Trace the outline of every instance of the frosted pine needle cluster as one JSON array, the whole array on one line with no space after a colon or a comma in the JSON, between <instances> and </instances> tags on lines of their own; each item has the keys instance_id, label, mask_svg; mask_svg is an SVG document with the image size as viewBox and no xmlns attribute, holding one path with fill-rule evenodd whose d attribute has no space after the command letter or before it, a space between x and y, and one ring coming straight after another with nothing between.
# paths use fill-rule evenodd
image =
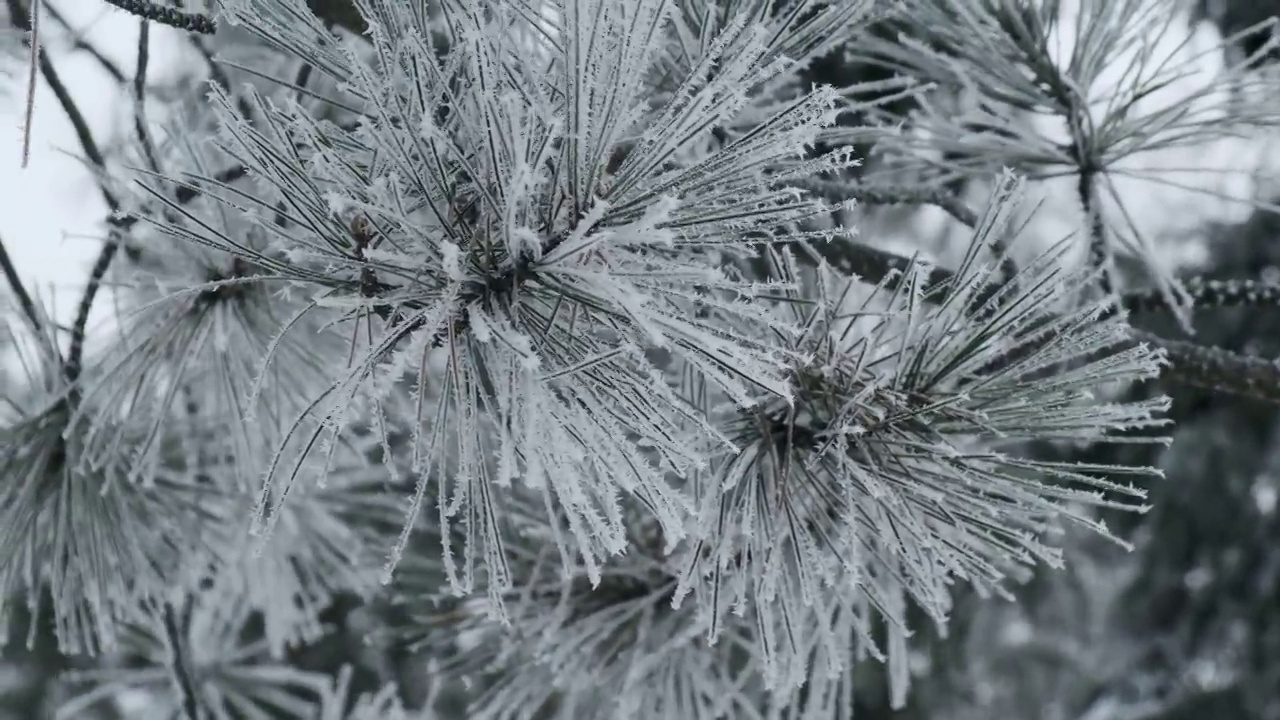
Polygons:
<instances>
[{"instance_id":1,"label":"frosted pine needle cluster","mask_svg":"<svg viewBox=\"0 0 1280 720\"><path fill-rule=\"evenodd\" d=\"M174 181L199 198L177 203L167 181L143 180L137 195L144 289L131 292L121 334L95 355L75 391L63 386L56 346L38 361L43 380L5 416L0 456L18 479L0 491L2 589L52 587L66 650L130 643L152 666L106 678L70 705L78 712L124 686L172 682L175 709L198 703L308 715L319 701L327 718L404 715L390 690L367 696L346 716L347 684L278 666L287 649L321 637L320 610L337 594L386 592L411 618L396 634L436 653L441 676L477 682L472 717L837 718L850 711L851 664L868 655L888 662L894 704L906 698L910 604L944 627L956 581L996 594L1032 564L1062 562L1045 537L1064 521L1105 533L1094 508L1141 509L1142 493L1121 478L1155 470L1028 461L1015 453L1023 440L1157 442L1166 401L1112 402L1112 388L1157 375L1162 356L1131 339L1125 318L1094 296L1095 275L1065 270L1063 243L1004 277L1018 183L1003 176L956 272L938 286L924 262L871 284L815 261L818 246L850 241L850 228L815 229L836 210L801 188L814 177L844 177L859 164L851 146L830 146L841 113L859 108L831 87L800 87L796 73L869 19L871 2L600 0L358 0L369 30L361 41L336 39L299 0L223 0L219 16L326 78L324 97L211 88L217 136L185 151L193 169ZM260 644L240 641L250 615L268 624ZM243 177L218 180L208 167L242 166ZM108 568L109 551L133 579Z\"/></svg>"},{"instance_id":2,"label":"frosted pine needle cluster","mask_svg":"<svg viewBox=\"0 0 1280 720\"><path fill-rule=\"evenodd\" d=\"M371 5L373 60L335 52L315 64L345 79L364 107L358 126L349 134L309 118L300 107L251 99L260 122L251 127L237 118L225 94L212 96L224 120L219 145L257 179L262 199L210 192L245 211L270 239L266 253L224 237L220 243L314 295L316 304L350 327L354 350L347 367L313 403L314 427L295 426L307 448L335 442L354 402L382 403L406 375L415 406L410 468L423 478L407 512L410 527L435 473L442 524L465 519L464 556L480 551L501 581L506 550L491 495L515 480L540 489L566 516L557 544L565 561L580 553L594 577L607 557L626 549L618 504L623 494L641 499L673 542L682 536L690 501L666 476L701 464L694 441L672 429L693 426L704 436L716 432L671 390L645 349L662 348L745 407L761 393L787 398L784 355L767 337L791 331L757 298L775 289L726 269L726 262L793 231L797 224L829 209L786 186L789 179L851 167L855 160L846 148L812 159L803 152L840 109L830 88L816 88L774 115L712 148L706 131L745 112L753 89L773 79L793 62L777 53L816 20L799 11L759 24L760 11L735 14L682 77L666 104L650 107L641 79L672 64L660 39L680 21L671 2L628 4L568 3L533 24L519 6L446 4L450 53L439 58L429 42L434 27L399 3ZM253 32L302 46L300 33L321 32L286 3L231 14ZM847 26L857 14L814 7L819 19ZM297 474L276 458L267 485ZM438 351L445 365L438 377L427 377L428 355ZM264 211L281 201L283 229ZM726 317L747 330L734 336L724 333ZM275 511L260 505L265 527ZM404 547L403 537L388 566L393 567Z\"/></svg>"},{"instance_id":3,"label":"frosted pine needle cluster","mask_svg":"<svg viewBox=\"0 0 1280 720\"><path fill-rule=\"evenodd\" d=\"M1002 450L1025 439L1159 442L1167 399L1115 405L1091 394L1121 379L1157 375L1161 356L1127 341L1128 329L1119 319L1102 320L1108 303L1070 303L1090 289L1091 273L1065 271L1060 243L997 287L1001 264L978 263L980 252L1008 229L1019 185L1007 177L977 227L967 256L944 288L928 285L930 267L918 262L871 288L819 266L812 299L793 298L789 305L803 331L793 339L795 396L791 402L767 402L725 423L738 450L723 454L702 477L701 535L690 547L676 601L696 588L714 641L730 608L752 607L757 616L765 679L782 687L797 687L809 677L809 654L821 650L834 674L844 671L839 646L848 639L827 623L848 622L847 614L827 605L864 595L871 614L853 618L856 635L879 656L871 631L881 618L887 623L890 649L905 653L905 595L943 627L950 611L950 584L958 578L987 593L1004 593L1004 580L1037 561L1060 566L1059 552L1042 541L1060 520L1075 521L1106 535L1087 508L1105 506L1142 510L1142 490L1107 478L1157 473L1149 468L1065 465L1017 458ZM773 273L795 282L801 273L793 257L770 251ZM905 702L905 677L897 677L895 704ZM905 658L897 658L890 675L905 673Z\"/></svg>"}]
</instances>

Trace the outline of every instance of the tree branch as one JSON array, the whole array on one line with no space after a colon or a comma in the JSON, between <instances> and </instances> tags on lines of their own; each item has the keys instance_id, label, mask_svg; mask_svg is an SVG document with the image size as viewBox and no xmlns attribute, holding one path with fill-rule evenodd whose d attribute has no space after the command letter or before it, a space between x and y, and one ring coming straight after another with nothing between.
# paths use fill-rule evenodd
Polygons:
<instances>
[{"instance_id":1,"label":"tree branch","mask_svg":"<svg viewBox=\"0 0 1280 720\"><path fill-rule=\"evenodd\" d=\"M190 13L144 0L104 0L109 4L146 20L193 32L204 34L212 34L217 30L212 16L199 13Z\"/></svg>"},{"instance_id":2,"label":"tree branch","mask_svg":"<svg viewBox=\"0 0 1280 720\"><path fill-rule=\"evenodd\" d=\"M79 303L64 369L67 379L74 383L80 375L82 362L84 338L89 313L101 285L102 280L119 249L122 237L117 226L110 234L94 265L84 292ZM105 170L106 163L87 123L74 100L61 80L53 64L44 54L39 53L40 72L52 90L73 128L81 147L92 164L100 171ZM5 0L14 26L22 30L31 31L32 20L21 0ZM119 213L120 202L99 177L98 185L105 202L114 215Z\"/></svg>"},{"instance_id":3,"label":"tree branch","mask_svg":"<svg viewBox=\"0 0 1280 720\"><path fill-rule=\"evenodd\" d=\"M1096 178L1097 170L1090 165L1091 161L1086 158L1080 161L1082 165L1079 173L1077 192L1085 219L1089 242L1089 261L1091 266L1100 271L1100 288L1105 295L1109 295L1114 291L1113 274L1113 261L1110 247L1108 243L1096 186Z\"/></svg>"},{"instance_id":4,"label":"tree branch","mask_svg":"<svg viewBox=\"0 0 1280 720\"><path fill-rule=\"evenodd\" d=\"M807 178L796 181L797 186L808 190L833 202L842 202L851 196L861 202L876 205L931 205L943 210L959 222L972 229L978 222L978 213L945 188L925 185L897 185L859 182L853 179L839 179Z\"/></svg>"},{"instance_id":5,"label":"tree branch","mask_svg":"<svg viewBox=\"0 0 1280 720\"><path fill-rule=\"evenodd\" d=\"M21 280L8 254L2 239L0 239L0 267L7 281L34 330L38 331L42 330L42 323L36 306Z\"/></svg>"},{"instance_id":6,"label":"tree branch","mask_svg":"<svg viewBox=\"0 0 1280 720\"><path fill-rule=\"evenodd\" d=\"M120 85L125 84L127 80L124 74L114 62L107 58L95 47L83 39L82 33L71 26L68 20L58 11L54 5L47 1L42 3L42 7L56 23L64 29L72 39L72 45L74 49L86 52Z\"/></svg>"},{"instance_id":7,"label":"tree branch","mask_svg":"<svg viewBox=\"0 0 1280 720\"><path fill-rule=\"evenodd\" d=\"M1161 377L1191 386L1280 404L1280 360L1270 361L1256 357L1244 356L1221 348L1194 344L1185 341L1163 338L1148 332L1134 329L1134 339L1164 348L1171 363Z\"/></svg>"},{"instance_id":8,"label":"tree branch","mask_svg":"<svg viewBox=\"0 0 1280 720\"><path fill-rule=\"evenodd\" d=\"M156 173L161 173L156 152L147 125L145 104L146 100L146 83L149 61L149 22L145 19L140 21L138 44L136 54L136 63L133 81L134 119L135 130L144 153L149 168Z\"/></svg>"},{"instance_id":9,"label":"tree branch","mask_svg":"<svg viewBox=\"0 0 1280 720\"><path fill-rule=\"evenodd\" d=\"M1134 341L1151 343L1166 350L1170 364L1162 374L1162 378L1188 385L1280 403L1280 363L1244 356L1228 350L1169 339L1135 329ZM839 271L855 275L864 282L875 284L909 267L909 258L854 242L817 245L818 252ZM1247 281L1200 281L1191 281L1188 291L1208 307L1274 304L1280 299L1280 287ZM935 267L929 273L928 284L932 290L926 294L926 300L937 303L944 301L954 274L950 269ZM1119 298L1120 306L1132 313L1162 307L1153 291L1143 291ZM1001 290L996 284L980 289L977 298L988 297Z\"/></svg>"},{"instance_id":10,"label":"tree branch","mask_svg":"<svg viewBox=\"0 0 1280 720\"><path fill-rule=\"evenodd\" d=\"M1239 307L1280 307L1280 284L1248 279L1236 279L1218 280L1195 277L1184 282L1184 286L1195 308L1209 309ZM1145 290L1124 295L1122 304L1130 313L1155 312L1171 311L1164 296L1156 290Z\"/></svg>"}]
</instances>

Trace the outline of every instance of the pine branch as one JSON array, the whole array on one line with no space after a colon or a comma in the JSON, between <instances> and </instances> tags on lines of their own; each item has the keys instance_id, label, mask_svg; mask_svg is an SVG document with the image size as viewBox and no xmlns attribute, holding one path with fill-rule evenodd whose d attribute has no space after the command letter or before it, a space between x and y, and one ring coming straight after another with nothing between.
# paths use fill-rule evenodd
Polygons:
<instances>
[{"instance_id":1,"label":"pine branch","mask_svg":"<svg viewBox=\"0 0 1280 720\"><path fill-rule=\"evenodd\" d=\"M160 169L155 149L147 125L145 105L146 99L146 83L149 61L149 24L145 19L139 22L139 35L136 56L136 65L133 81L134 103L134 125L149 168L155 173L159 173Z\"/></svg>"},{"instance_id":2,"label":"pine branch","mask_svg":"<svg viewBox=\"0 0 1280 720\"><path fill-rule=\"evenodd\" d=\"M1196 277L1183 282L1194 308L1209 309L1240 307L1280 307L1280 284L1250 279L1233 279L1219 280ZM1156 290L1143 290L1124 295L1122 304L1130 313L1157 312L1167 312L1171 310L1165 297Z\"/></svg>"},{"instance_id":3,"label":"pine branch","mask_svg":"<svg viewBox=\"0 0 1280 720\"><path fill-rule=\"evenodd\" d=\"M83 352L88 320L94 302L100 289L103 280L122 243L122 235L118 232L113 231L100 252L90 272L90 276L77 308L77 313L74 320L65 368L66 377L71 384L78 380L82 370Z\"/></svg>"},{"instance_id":4,"label":"pine branch","mask_svg":"<svg viewBox=\"0 0 1280 720\"><path fill-rule=\"evenodd\" d=\"M1280 284L1250 279L1229 279L1221 280L1195 277L1183 282L1194 307L1204 309L1280 306ZM814 249L835 269L845 274L852 274L873 285L883 280L891 273L904 271L910 262L909 258L854 241L844 241L813 245ZM1120 294L1118 305L1130 314L1170 311L1166 298L1156 289L1144 289ZM948 269L935 267L929 277L929 283L941 291L944 284L951 280L952 274ZM1000 287L993 285L982 292L984 296L997 292Z\"/></svg>"},{"instance_id":5,"label":"pine branch","mask_svg":"<svg viewBox=\"0 0 1280 720\"><path fill-rule=\"evenodd\" d=\"M1196 345L1185 341L1163 338L1148 332L1134 329L1134 339L1165 348L1170 364L1162 377L1191 386L1280 404L1280 360L1269 361L1261 358L1245 356L1217 347Z\"/></svg>"},{"instance_id":6,"label":"pine branch","mask_svg":"<svg viewBox=\"0 0 1280 720\"><path fill-rule=\"evenodd\" d=\"M978 213L944 187L921 185L916 186L858 182L851 179L836 180L817 178L798 180L796 184L832 202L842 202L851 196L864 203L875 205L931 205L943 210L965 226L972 228L978 221Z\"/></svg>"},{"instance_id":7,"label":"pine branch","mask_svg":"<svg viewBox=\"0 0 1280 720\"><path fill-rule=\"evenodd\" d=\"M7 281L34 330L42 330L42 323L36 306L21 280L8 254L2 239L0 239L0 268L3 272Z\"/></svg>"},{"instance_id":8,"label":"pine branch","mask_svg":"<svg viewBox=\"0 0 1280 720\"><path fill-rule=\"evenodd\" d=\"M181 627L177 611L172 602L165 602L160 616L165 640L169 651L169 667L172 681L178 696L181 700L182 712L187 720L203 720L205 715L201 712L200 695L196 683L188 664L184 627L187 623L183 622ZM189 597L184 603L183 616L189 616L190 602Z\"/></svg>"},{"instance_id":9,"label":"pine branch","mask_svg":"<svg viewBox=\"0 0 1280 720\"><path fill-rule=\"evenodd\" d=\"M39 53L39 68L42 75L52 90L72 125L78 140L87 157L99 169L105 168L105 160L99 149L86 120L68 91L52 63L44 54ZM6 0L11 19L15 27L28 32L32 31L32 19L22 0ZM119 209L119 202L105 185L99 181L99 187L106 203L113 212Z\"/></svg>"},{"instance_id":10,"label":"pine branch","mask_svg":"<svg viewBox=\"0 0 1280 720\"><path fill-rule=\"evenodd\" d=\"M66 376L72 383L78 378L81 371L84 337L90 310L100 288L101 283L122 242L122 235L113 230L96 260L78 307L77 315L73 325L68 355L65 365ZM72 125L81 147L92 164L100 171L105 170L106 162L83 115L61 79L51 61L42 52L39 56L39 69ZM32 27L32 20L21 0L6 0L13 24L20 29L30 31ZM100 178L99 189L109 209L115 214L120 210L120 202Z\"/></svg>"},{"instance_id":11,"label":"pine branch","mask_svg":"<svg viewBox=\"0 0 1280 720\"><path fill-rule=\"evenodd\" d=\"M1110 246L1107 242L1096 185L1097 171L1081 149L1081 166L1078 179L1077 191L1087 227L1089 243L1089 263L1100 272L1100 288L1104 294L1109 295L1114 291L1114 283L1112 277L1114 264Z\"/></svg>"},{"instance_id":12,"label":"pine branch","mask_svg":"<svg viewBox=\"0 0 1280 720\"><path fill-rule=\"evenodd\" d=\"M54 5L48 2L43 2L42 9L71 36L73 49L83 51L89 54L118 84L123 85L127 82L125 75L115 63L104 55L93 45L83 39L82 33L72 27L68 20L58 11Z\"/></svg>"},{"instance_id":13,"label":"pine branch","mask_svg":"<svg viewBox=\"0 0 1280 720\"><path fill-rule=\"evenodd\" d=\"M146 20L193 32L204 34L213 34L216 30L216 25L211 15L184 12L175 8L159 5L143 0L104 0L109 4Z\"/></svg>"},{"instance_id":14,"label":"pine branch","mask_svg":"<svg viewBox=\"0 0 1280 720\"><path fill-rule=\"evenodd\" d=\"M1200 346L1135 330L1134 338L1166 349L1170 363L1163 377L1181 383L1280 403L1280 365L1255 358L1250 358L1221 348ZM900 273L911 264L909 258L854 242L820 244L817 249L837 270L855 275L864 282L877 284L895 272ZM1280 287L1249 281L1202 281L1192 281L1188 292L1204 307L1222 307L1252 305L1273 305L1280 301ZM1130 312L1147 311L1166 307L1154 291L1144 291L1120 297L1119 306ZM937 303L945 301L954 272L935 266L929 273L928 283L932 290L926 293L926 300ZM977 298L989 298L1002 289L996 285L988 285L977 294ZM891 280L887 287L894 288L898 284Z\"/></svg>"}]
</instances>

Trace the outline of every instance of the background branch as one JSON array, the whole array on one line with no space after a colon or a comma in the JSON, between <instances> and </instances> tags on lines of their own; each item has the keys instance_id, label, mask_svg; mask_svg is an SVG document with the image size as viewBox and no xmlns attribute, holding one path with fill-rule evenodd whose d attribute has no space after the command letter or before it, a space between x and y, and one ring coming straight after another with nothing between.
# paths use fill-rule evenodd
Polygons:
<instances>
[{"instance_id":1,"label":"background branch","mask_svg":"<svg viewBox=\"0 0 1280 720\"><path fill-rule=\"evenodd\" d=\"M92 269L77 310L64 369L67 379L74 384L81 372L84 340L89 314L106 273L119 249L122 237L117 228L111 232ZM53 64L44 54L39 53L39 66L41 74L50 87L71 124L84 153L99 173L106 170L106 162L83 115L60 78ZM32 25L31 17L21 0L5 0L14 26L30 32ZM106 204L115 216L119 212L120 202L99 176L98 186Z\"/></svg>"},{"instance_id":2,"label":"background branch","mask_svg":"<svg viewBox=\"0 0 1280 720\"><path fill-rule=\"evenodd\" d=\"M36 306L21 280L8 254L2 238L0 240L0 267L9 285L17 299L24 313L31 323L33 329L39 332L42 328L42 323Z\"/></svg>"},{"instance_id":3,"label":"background branch","mask_svg":"<svg viewBox=\"0 0 1280 720\"><path fill-rule=\"evenodd\" d=\"M1164 338L1148 332L1135 329L1133 339L1137 342L1146 342L1166 350L1170 364L1162 374L1164 380L1280 403L1280 364L1242 355L1228 350ZM891 273L904 271L911 265L911 259L855 242L816 244L815 249L839 271L855 275L864 282L875 284L885 280ZM1273 304L1280 298L1280 287L1251 281L1213 281L1201 280L1190 283L1189 291L1194 298L1203 299L1208 307ZM948 269L934 266L930 271L927 283L932 289L926 293L926 300L937 303L945 300L954 272ZM1164 304L1149 290L1119 298L1120 306L1131 312L1164 308ZM977 298L989 297L1000 290L999 285L989 285L978 292Z\"/></svg>"},{"instance_id":4,"label":"background branch","mask_svg":"<svg viewBox=\"0 0 1280 720\"><path fill-rule=\"evenodd\" d=\"M105 56L93 45L84 40L81 32L72 27L69 22L53 4L45 0L42 4L42 9L60 26L65 30L72 40L72 47L76 50L83 51L89 54L118 84L122 85L127 82L126 76L114 62Z\"/></svg>"}]
</instances>

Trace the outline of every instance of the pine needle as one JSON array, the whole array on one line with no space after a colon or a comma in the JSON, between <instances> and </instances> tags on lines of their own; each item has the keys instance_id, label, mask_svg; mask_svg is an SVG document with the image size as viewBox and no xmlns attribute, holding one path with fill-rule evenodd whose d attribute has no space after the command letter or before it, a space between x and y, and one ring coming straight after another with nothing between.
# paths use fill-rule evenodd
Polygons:
<instances>
[{"instance_id":1,"label":"pine needle","mask_svg":"<svg viewBox=\"0 0 1280 720\"><path fill-rule=\"evenodd\" d=\"M33 0L31 15L31 30L28 83L24 117L22 161L21 168L26 169L29 163L31 132L34 113L34 107L40 51L39 38L39 22L40 0Z\"/></svg>"}]
</instances>

